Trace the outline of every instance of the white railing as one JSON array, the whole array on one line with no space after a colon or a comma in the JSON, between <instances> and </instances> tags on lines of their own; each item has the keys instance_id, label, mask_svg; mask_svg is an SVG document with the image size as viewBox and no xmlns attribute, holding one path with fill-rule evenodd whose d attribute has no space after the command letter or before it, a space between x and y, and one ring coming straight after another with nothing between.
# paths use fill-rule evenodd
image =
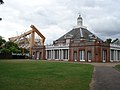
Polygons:
<instances>
[{"instance_id":1,"label":"white railing","mask_svg":"<svg viewBox=\"0 0 120 90\"><path fill-rule=\"evenodd\" d=\"M46 49L69 49L69 44L60 44L58 45L46 45Z\"/></svg>"},{"instance_id":2,"label":"white railing","mask_svg":"<svg viewBox=\"0 0 120 90\"><path fill-rule=\"evenodd\" d=\"M114 44L110 44L110 47L113 47L120 48L120 45Z\"/></svg>"},{"instance_id":3,"label":"white railing","mask_svg":"<svg viewBox=\"0 0 120 90\"><path fill-rule=\"evenodd\" d=\"M112 44L110 44L110 49L116 50L120 50L120 45Z\"/></svg>"}]
</instances>

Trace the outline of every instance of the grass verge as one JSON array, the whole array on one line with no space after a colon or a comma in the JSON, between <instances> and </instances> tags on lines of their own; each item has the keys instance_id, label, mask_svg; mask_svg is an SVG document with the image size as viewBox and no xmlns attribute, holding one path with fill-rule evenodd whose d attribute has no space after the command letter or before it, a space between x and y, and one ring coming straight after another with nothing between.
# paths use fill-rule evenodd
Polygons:
<instances>
[{"instance_id":1,"label":"grass verge","mask_svg":"<svg viewBox=\"0 0 120 90\"><path fill-rule=\"evenodd\" d=\"M120 64L118 65L116 65L115 68L116 69L120 71Z\"/></svg>"}]
</instances>

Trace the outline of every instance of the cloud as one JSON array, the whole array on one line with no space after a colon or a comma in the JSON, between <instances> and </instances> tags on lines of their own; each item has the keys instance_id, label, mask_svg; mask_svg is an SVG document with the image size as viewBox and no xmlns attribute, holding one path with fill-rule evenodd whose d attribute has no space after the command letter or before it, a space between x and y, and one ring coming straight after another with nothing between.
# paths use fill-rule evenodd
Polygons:
<instances>
[{"instance_id":1,"label":"cloud","mask_svg":"<svg viewBox=\"0 0 120 90\"><path fill-rule=\"evenodd\" d=\"M66 30L61 29L61 28L56 25L50 25L52 26L48 26L48 27L43 29L41 33L43 33L43 34L46 38L47 36L46 41L45 43L48 44L52 44L54 40L58 39L59 37L60 36L66 33ZM59 33L58 34L58 32L59 32ZM48 36L50 37L47 37Z\"/></svg>"},{"instance_id":2,"label":"cloud","mask_svg":"<svg viewBox=\"0 0 120 90\"><path fill-rule=\"evenodd\" d=\"M15 23L11 22L13 23L6 21L2 21L2 24L0 21L0 28L1 26L0 33L1 31L0 36L3 36L7 41L8 39L9 38L15 36L17 36L18 32L21 33L24 31L25 31L25 27L22 26L22 25ZM5 27L6 27L6 28L5 29Z\"/></svg>"},{"instance_id":3,"label":"cloud","mask_svg":"<svg viewBox=\"0 0 120 90\"><path fill-rule=\"evenodd\" d=\"M107 35L105 34L110 35L114 35L120 33L119 28L120 30L120 24L119 26L120 21L117 17L109 16L105 17L95 20L97 19L94 19L91 21L92 25L91 25L93 28L95 32L100 33L103 35Z\"/></svg>"},{"instance_id":4,"label":"cloud","mask_svg":"<svg viewBox=\"0 0 120 90\"><path fill-rule=\"evenodd\" d=\"M47 38L46 40L46 44L51 43L52 43L52 41L58 38L63 34L64 34L72 29L72 27L76 25L76 19L78 16L79 11L82 15L84 21L84 25L88 27L89 30L101 37L99 38L105 39L109 37L116 38L120 37L120 19L119 21L120 15L120 9L119 5L120 1L118 0L117 1L111 0L86 0L47 0L49 1L43 0L11 0L13 1L7 0L9 1L6 0L4 5L1 5L0 8L0 17L4 18L2 19L4 20L0 21L0 27L3 27L0 29L1 33L0 34L3 36L8 38L9 37L16 35L16 32L20 33L25 31L26 29L29 30L28 27L32 24L36 26L45 36Z\"/></svg>"}]
</instances>

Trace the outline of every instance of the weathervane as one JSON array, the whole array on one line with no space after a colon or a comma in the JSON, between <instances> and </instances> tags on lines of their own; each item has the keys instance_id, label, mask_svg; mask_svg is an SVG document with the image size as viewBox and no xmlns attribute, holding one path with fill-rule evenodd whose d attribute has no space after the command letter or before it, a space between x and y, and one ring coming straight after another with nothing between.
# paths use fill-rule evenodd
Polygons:
<instances>
[{"instance_id":1,"label":"weathervane","mask_svg":"<svg viewBox=\"0 0 120 90\"><path fill-rule=\"evenodd\" d=\"M81 13L79 11L78 15L81 16Z\"/></svg>"}]
</instances>

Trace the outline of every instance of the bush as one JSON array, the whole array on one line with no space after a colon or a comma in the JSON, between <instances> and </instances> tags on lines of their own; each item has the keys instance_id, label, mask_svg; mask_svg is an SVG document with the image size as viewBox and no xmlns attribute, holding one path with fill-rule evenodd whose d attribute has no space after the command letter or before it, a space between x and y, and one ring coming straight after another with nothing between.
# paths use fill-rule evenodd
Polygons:
<instances>
[{"instance_id":1,"label":"bush","mask_svg":"<svg viewBox=\"0 0 120 90\"><path fill-rule=\"evenodd\" d=\"M0 53L0 59L12 59L12 54L10 53Z\"/></svg>"}]
</instances>

